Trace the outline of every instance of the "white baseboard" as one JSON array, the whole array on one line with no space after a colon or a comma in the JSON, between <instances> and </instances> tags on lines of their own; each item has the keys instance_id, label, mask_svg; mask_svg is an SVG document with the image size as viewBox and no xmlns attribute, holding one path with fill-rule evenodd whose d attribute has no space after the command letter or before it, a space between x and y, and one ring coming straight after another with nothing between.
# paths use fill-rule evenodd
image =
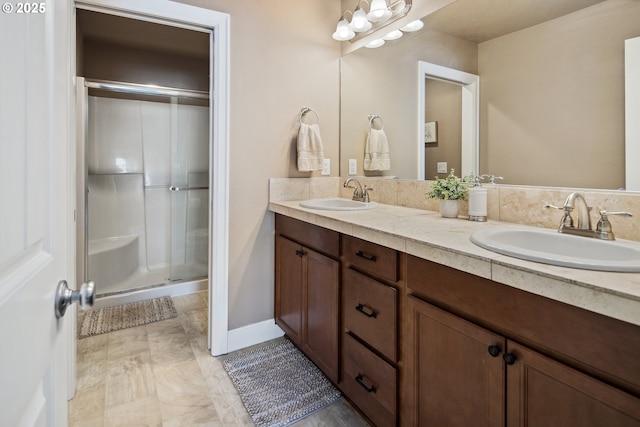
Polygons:
<instances>
[{"instance_id":1,"label":"white baseboard","mask_svg":"<svg viewBox=\"0 0 640 427\"><path fill-rule=\"evenodd\" d=\"M276 325L274 320L271 319L242 327L228 331L228 353L248 347L283 336L284 332Z\"/></svg>"}]
</instances>

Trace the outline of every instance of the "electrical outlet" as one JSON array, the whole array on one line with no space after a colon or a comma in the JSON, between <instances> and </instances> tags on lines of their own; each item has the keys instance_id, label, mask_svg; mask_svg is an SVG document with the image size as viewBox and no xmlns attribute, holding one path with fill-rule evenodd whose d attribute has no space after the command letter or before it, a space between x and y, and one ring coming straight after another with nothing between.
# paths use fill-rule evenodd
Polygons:
<instances>
[{"instance_id":1,"label":"electrical outlet","mask_svg":"<svg viewBox=\"0 0 640 427\"><path fill-rule=\"evenodd\" d=\"M437 162L437 173L447 173L448 170L447 166L447 162Z\"/></svg>"},{"instance_id":2,"label":"electrical outlet","mask_svg":"<svg viewBox=\"0 0 640 427\"><path fill-rule=\"evenodd\" d=\"M356 175L357 173L357 159L349 159L349 172L348 170L349 175Z\"/></svg>"},{"instance_id":3,"label":"electrical outlet","mask_svg":"<svg viewBox=\"0 0 640 427\"><path fill-rule=\"evenodd\" d=\"M324 160L323 158L323 168L322 170L321 175L330 175L330 159L325 158Z\"/></svg>"}]
</instances>

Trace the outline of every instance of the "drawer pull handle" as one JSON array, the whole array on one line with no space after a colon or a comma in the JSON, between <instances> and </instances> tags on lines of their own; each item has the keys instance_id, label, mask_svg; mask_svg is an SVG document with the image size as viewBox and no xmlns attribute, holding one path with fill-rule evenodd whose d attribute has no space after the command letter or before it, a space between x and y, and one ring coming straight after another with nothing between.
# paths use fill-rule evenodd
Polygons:
<instances>
[{"instance_id":1,"label":"drawer pull handle","mask_svg":"<svg viewBox=\"0 0 640 427\"><path fill-rule=\"evenodd\" d=\"M356 251L356 256L372 262L376 262L376 256L374 255L369 256L364 254L363 251L358 251L357 253Z\"/></svg>"},{"instance_id":2,"label":"drawer pull handle","mask_svg":"<svg viewBox=\"0 0 640 427\"><path fill-rule=\"evenodd\" d=\"M361 303L360 303L354 308L358 311L370 318L376 318L377 314L372 308L365 306Z\"/></svg>"},{"instance_id":3,"label":"drawer pull handle","mask_svg":"<svg viewBox=\"0 0 640 427\"><path fill-rule=\"evenodd\" d=\"M303 251L305 250L296 250L296 255L301 257L305 255L307 254Z\"/></svg>"},{"instance_id":4,"label":"drawer pull handle","mask_svg":"<svg viewBox=\"0 0 640 427\"><path fill-rule=\"evenodd\" d=\"M356 381L369 393L376 393L376 388L373 384L369 385L365 383L363 375L359 373L355 378Z\"/></svg>"}]
</instances>

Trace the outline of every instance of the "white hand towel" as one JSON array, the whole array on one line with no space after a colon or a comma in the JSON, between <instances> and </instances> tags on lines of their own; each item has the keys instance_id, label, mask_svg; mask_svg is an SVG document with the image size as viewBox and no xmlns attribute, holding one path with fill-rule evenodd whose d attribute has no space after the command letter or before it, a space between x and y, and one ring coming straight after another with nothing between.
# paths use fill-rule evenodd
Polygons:
<instances>
[{"instance_id":1,"label":"white hand towel","mask_svg":"<svg viewBox=\"0 0 640 427\"><path fill-rule=\"evenodd\" d=\"M383 129L377 129L371 128L367 137L365 146L364 169L371 171L381 171L390 169L390 159L388 141L385 133Z\"/></svg>"},{"instance_id":2,"label":"white hand towel","mask_svg":"<svg viewBox=\"0 0 640 427\"><path fill-rule=\"evenodd\" d=\"M320 135L319 126L316 124L310 124L301 123L297 143L297 166L299 171L309 171L322 170L324 157L322 141Z\"/></svg>"}]
</instances>

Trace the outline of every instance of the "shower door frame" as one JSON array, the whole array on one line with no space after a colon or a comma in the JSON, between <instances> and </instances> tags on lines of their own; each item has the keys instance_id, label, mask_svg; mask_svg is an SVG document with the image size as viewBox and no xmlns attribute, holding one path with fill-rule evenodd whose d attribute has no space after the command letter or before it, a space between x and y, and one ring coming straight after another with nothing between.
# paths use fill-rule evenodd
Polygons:
<instances>
[{"instance_id":1,"label":"shower door frame","mask_svg":"<svg viewBox=\"0 0 640 427\"><path fill-rule=\"evenodd\" d=\"M96 89L101 91L122 93L134 95L169 98L172 106L180 99L204 100L209 101L209 93L202 91L147 85L125 82L108 81L81 77L76 77L77 96L76 101L77 114L84 124L78 130L78 141L84 143L79 143L76 150L78 182L76 195L78 201L84 200L83 204L77 203L78 215L76 246L81 257L77 257L76 275L78 284L95 279L100 286L100 281L88 271L89 259L89 201L87 155L88 151L89 111L89 89ZM144 190L163 188L171 192L171 205L173 207L174 191L197 190L209 190L210 186L190 188L177 188L172 177L167 185L155 185L148 187L144 183ZM164 284L169 284L176 280L173 276L174 263L173 259L175 247L173 243L174 229L175 224L172 217L170 223L171 245L170 249L169 276ZM195 276L190 278L181 278L179 282L190 282L195 283L204 276ZM211 151L211 137L208 136L208 151ZM137 291L142 288L132 288L125 292ZM209 115L212 109L208 105ZM208 192L208 199L212 194ZM144 242L149 242L146 237ZM149 286L143 286L143 290ZM173 176L173 166L171 173ZM81 220L84 224L83 228Z\"/></svg>"},{"instance_id":2,"label":"shower door frame","mask_svg":"<svg viewBox=\"0 0 640 427\"><path fill-rule=\"evenodd\" d=\"M228 14L169 1L149 0L139 0L134 3L126 0L80 0L75 3L76 8L152 22L164 25L190 28L209 33L210 37L209 68L210 83L209 98L210 111L209 130L209 168L210 172L209 185L209 260L208 283L209 292L208 317L208 345L213 356L227 354L228 346L228 251L229 197L229 110L230 18ZM71 46L75 53L75 42Z\"/></svg>"}]
</instances>

